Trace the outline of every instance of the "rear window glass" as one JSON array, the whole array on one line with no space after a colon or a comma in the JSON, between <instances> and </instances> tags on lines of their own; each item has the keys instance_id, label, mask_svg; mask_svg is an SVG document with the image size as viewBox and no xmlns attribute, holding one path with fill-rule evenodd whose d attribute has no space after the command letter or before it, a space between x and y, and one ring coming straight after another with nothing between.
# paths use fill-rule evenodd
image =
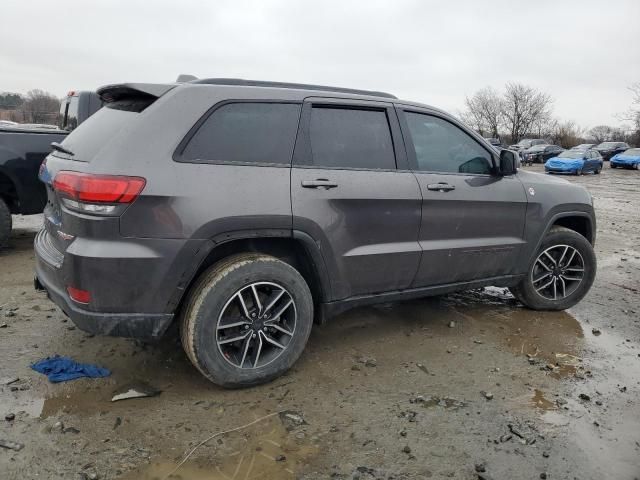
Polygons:
<instances>
[{"instance_id":1,"label":"rear window glass","mask_svg":"<svg viewBox=\"0 0 640 480\"><path fill-rule=\"evenodd\" d=\"M78 118L79 100L77 96L72 96L66 98L61 104L60 112L59 125L60 128L71 131L75 129L78 125Z\"/></svg>"},{"instance_id":2,"label":"rear window glass","mask_svg":"<svg viewBox=\"0 0 640 480\"><path fill-rule=\"evenodd\" d=\"M396 165L393 144L386 112L382 110L373 110L319 107L313 107L311 115L310 131L313 166L371 169L395 169Z\"/></svg>"},{"instance_id":3,"label":"rear window glass","mask_svg":"<svg viewBox=\"0 0 640 480\"><path fill-rule=\"evenodd\" d=\"M271 103L256 103L245 102L226 104L216 109L204 122L188 142L178 160L186 162L228 162L282 164L290 164L299 120L301 105L297 104Z\"/></svg>"},{"instance_id":4,"label":"rear window glass","mask_svg":"<svg viewBox=\"0 0 640 480\"><path fill-rule=\"evenodd\" d=\"M91 161L102 148L119 134L121 130L136 120L139 114L137 113L109 108L102 108L82 123L66 137L63 143L64 147L75 154L69 158L82 161ZM57 156L68 157L65 153L53 152Z\"/></svg>"}]
</instances>

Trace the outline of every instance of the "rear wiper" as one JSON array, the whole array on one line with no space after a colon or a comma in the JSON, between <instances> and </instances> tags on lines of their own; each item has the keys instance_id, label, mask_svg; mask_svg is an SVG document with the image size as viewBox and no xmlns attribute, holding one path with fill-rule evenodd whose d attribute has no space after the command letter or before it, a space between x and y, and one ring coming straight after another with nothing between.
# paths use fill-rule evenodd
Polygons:
<instances>
[{"instance_id":1,"label":"rear wiper","mask_svg":"<svg viewBox=\"0 0 640 480\"><path fill-rule=\"evenodd\" d=\"M74 156L75 154L61 145L57 142L53 142L49 145L55 150L64 153L68 155Z\"/></svg>"}]
</instances>

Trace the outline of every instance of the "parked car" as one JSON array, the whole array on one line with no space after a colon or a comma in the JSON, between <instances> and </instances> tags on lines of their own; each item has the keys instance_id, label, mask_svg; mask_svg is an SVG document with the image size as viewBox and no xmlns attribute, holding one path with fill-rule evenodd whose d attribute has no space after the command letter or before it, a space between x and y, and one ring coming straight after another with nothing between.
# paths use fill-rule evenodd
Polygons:
<instances>
[{"instance_id":1,"label":"parked car","mask_svg":"<svg viewBox=\"0 0 640 480\"><path fill-rule=\"evenodd\" d=\"M502 148L502 143L499 138L495 138L485 137L485 140L493 146L495 147Z\"/></svg>"},{"instance_id":2,"label":"parked car","mask_svg":"<svg viewBox=\"0 0 640 480\"><path fill-rule=\"evenodd\" d=\"M640 161L640 148L631 148L622 153L619 153L613 156L610 160L610 168L616 168L620 167L623 168L628 168L639 169Z\"/></svg>"},{"instance_id":3,"label":"parked car","mask_svg":"<svg viewBox=\"0 0 640 480\"><path fill-rule=\"evenodd\" d=\"M85 92L77 92L67 97L63 104L64 115L66 119L61 129L54 125L22 124L0 125L0 248L7 243L12 229L12 214L30 215L42 212L46 202L46 192L43 184L38 180L38 171L43 160L50 151L52 142L58 143L62 142L70 130L85 120L101 105L87 100L92 95L84 95Z\"/></svg>"},{"instance_id":4,"label":"parked car","mask_svg":"<svg viewBox=\"0 0 640 480\"><path fill-rule=\"evenodd\" d=\"M581 185L517 169L517 156L510 150L495 151L481 137L445 112L384 93L307 85L227 79L207 79L175 84L119 84L98 89L106 106L71 133L47 159L40 175L49 192L44 224L36 239L36 288L41 289L82 329L97 334L159 338L175 319L180 323L182 343L191 361L211 382L230 387L250 386L273 379L290 368L304 349L313 324L355 306L432 295L490 285L508 287L529 308L560 311L576 304L590 288L597 268L594 252L596 221L591 196Z\"/></svg>"},{"instance_id":5,"label":"parked car","mask_svg":"<svg viewBox=\"0 0 640 480\"><path fill-rule=\"evenodd\" d=\"M563 151L558 155L547 160L545 164L545 171L548 173L569 173L577 175L581 175L588 172L592 172L599 175L603 167L603 161L601 155L597 151L588 149L584 150L572 149Z\"/></svg>"},{"instance_id":6,"label":"parked car","mask_svg":"<svg viewBox=\"0 0 640 480\"><path fill-rule=\"evenodd\" d=\"M533 146L527 149L522 152L522 158L524 163L530 165L534 163L543 163L550 158L559 155L559 153L563 151L562 147L555 145L542 144Z\"/></svg>"},{"instance_id":7,"label":"parked car","mask_svg":"<svg viewBox=\"0 0 640 480\"><path fill-rule=\"evenodd\" d=\"M596 147L596 144L586 143L584 144L580 144L575 146L570 149L572 150L587 150L592 149Z\"/></svg>"},{"instance_id":8,"label":"parked car","mask_svg":"<svg viewBox=\"0 0 640 480\"><path fill-rule=\"evenodd\" d=\"M602 155L604 161L610 160L610 158L619 153L622 153L630 148L628 144L624 142L602 142L594 148Z\"/></svg>"},{"instance_id":9,"label":"parked car","mask_svg":"<svg viewBox=\"0 0 640 480\"><path fill-rule=\"evenodd\" d=\"M18 125L17 122L12 121L8 120L0 120L0 128L3 127L12 127Z\"/></svg>"},{"instance_id":10,"label":"parked car","mask_svg":"<svg viewBox=\"0 0 640 480\"><path fill-rule=\"evenodd\" d=\"M507 147L511 150L518 151L523 151L537 145L544 145L549 143L542 139L522 139L516 144Z\"/></svg>"}]
</instances>

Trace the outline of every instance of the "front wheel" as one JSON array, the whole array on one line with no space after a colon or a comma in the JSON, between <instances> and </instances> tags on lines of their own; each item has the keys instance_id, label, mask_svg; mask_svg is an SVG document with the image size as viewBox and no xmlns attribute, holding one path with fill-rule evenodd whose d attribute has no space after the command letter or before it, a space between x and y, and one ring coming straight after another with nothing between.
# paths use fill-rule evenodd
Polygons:
<instances>
[{"instance_id":1,"label":"front wheel","mask_svg":"<svg viewBox=\"0 0 640 480\"><path fill-rule=\"evenodd\" d=\"M586 295L594 281L597 267L595 254L592 246L583 236L572 230L562 227L553 227L546 235L528 270L526 276L517 286L510 289L514 296L529 308L536 310L563 310L574 306Z\"/></svg>"},{"instance_id":2,"label":"front wheel","mask_svg":"<svg viewBox=\"0 0 640 480\"><path fill-rule=\"evenodd\" d=\"M0 248L6 246L8 243L12 229L12 218L11 213L5 201L0 197Z\"/></svg>"},{"instance_id":3,"label":"front wheel","mask_svg":"<svg viewBox=\"0 0 640 480\"><path fill-rule=\"evenodd\" d=\"M313 322L313 300L308 285L298 271L288 264L271 256L249 253L230 257L216 264L202 275L190 293L181 318L181 337L184 349L192 363L211 381L221 386L233 388L251 386L270 381L286 372L300 356L307 342Z\"/></svg>"},{"instance_id":4,"label":"front wheel","mask_svg":"<svg viewBox=\"0 0 640 480\"><path fill-rule=\"evenodd\" d=\"M610 164L610 168L614 168L613 169L617 168L617 165L616 165L612 163Z\"/></svg>"}]
</instances>

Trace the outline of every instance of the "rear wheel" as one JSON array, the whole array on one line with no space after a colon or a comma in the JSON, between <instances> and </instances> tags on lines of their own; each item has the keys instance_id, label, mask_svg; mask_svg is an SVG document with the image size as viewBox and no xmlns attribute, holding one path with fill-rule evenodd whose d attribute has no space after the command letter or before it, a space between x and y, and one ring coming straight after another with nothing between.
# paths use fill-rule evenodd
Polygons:
<instances>
[{"instance_id":1,"label":"rear wheel","mask_svg":"<svg viewBox=\"0 0 640 480\"><path fill-rule=\"evenodd\" d=\"M546 235L528 270L526 277L516 287L512 287L511 291L515 297L528 307L537 310L562 310L572 307L582 299L589 290L594 280L597 266L595 254L592 246L583 236L572 230L562 227L553 227Z\"/></svg>"},{"instance_id":2,"label":"rear wheel","mask_svg":"<svg viewBox=\"0 0 640 480\"><path fill-rule=\"evenodd\" d=\"M596 167L595 171L593 172L596 174L600 174L601 172L601 167Z\"/></svg>"},{"instance_id":3,"label":"rear wheel","mask_svg":"<svg viewBox=\"0 0 640 480\"><path fill-rule=\"evenodd\" d=\"M12 218L11 213L5 201L0 197L0 248L6 246L8 243L12 229Z\"/></svg>"},{"instance_id":4,"label":"rear wheel","mask_svg":"<svg viewBox=\"0 0 640 480\"><path fill-rule=\"evenodd\" d=\"M192 363L212 382L225 387L246 387L270 381L287 371L300 356L307 342L311 330L313 317L313 300L307 284L298 271L291 266L273 257L259 254L241 254L224 260L213 266L200 277L190 294L182 315L181 336L183 346Z\"/></svg>"}]
</instances>

